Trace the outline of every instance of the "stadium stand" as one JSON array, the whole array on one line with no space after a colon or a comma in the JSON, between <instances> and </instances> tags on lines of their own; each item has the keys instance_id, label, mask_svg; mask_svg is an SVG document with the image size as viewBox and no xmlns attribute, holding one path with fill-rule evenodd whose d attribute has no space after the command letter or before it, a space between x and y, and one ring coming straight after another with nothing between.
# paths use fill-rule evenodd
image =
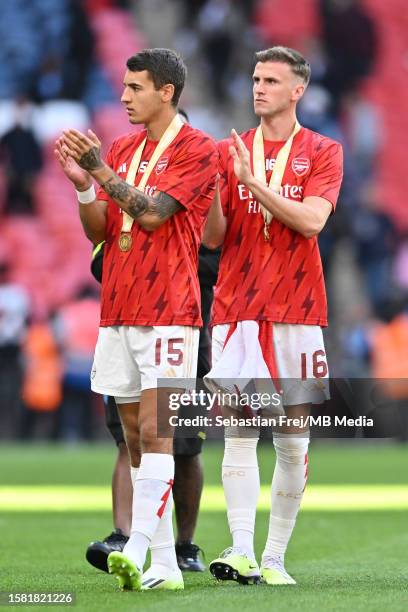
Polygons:
<instances>
[{"instance_id":1,"label":"stadium stand","mask_svg":"<svg viewBox=\"0 0 408 612\"><path fill-rule=\"evenodd\" d=\"M32 321L43 321L71 300L82 286L93 282L89 272L90 244L83 235L71 187L61 176L53 155L54 139L64 127L93 128L106 146L119 135L129 131L127 119L118 102L122 86L124 59L145 46L161 46L161 40L149 37L149 28L143 27L143 11L154 10L137 2L133 12L125 1L95 0L79 3L74 0L36 0L35 4L17 0L3 6L0 27L0 50L5 60L0 67L0 138L13 126L16 103L22 96L32 101L25 120L41 147L42 165L32 184L33 214L19 214L6 203L7 179L4 155L0 160L0 252L8 254L11 278L29 294ZM269 0L229 2L225 14L239 7L239 29L229 37L233 46L227 78L231 80L222 109L214 103L209 74L203 68L206 49L205 37L198 25L203 15L215 15L217 0L204 0L196 3L177 3L175 32L170 32L168 23L163 23L163 36L167 40L175 33L173 45L193 50L189 59L191 91L186 94L186 103L199 101L191 114L194 124L204 129L206 120L220 138L225 136L222 118L233 113L238 91L246 106L251 87L243 86L248 70L242 56L254 49L281 43L299 48L311 59L314 79L304 106L305 124L342 140L347 154L346 177L339 210L329 224L322 249L328 269L343 257L344 244L350 255L346 266L367 317L374 321L383 315L373 300L364 267L358 258L359 236L355 223L363 217L365 229L381 215L385 215L393 236L393 249L377 254L378 266L370 269L370 277L375 279L387 259L389 282L386 276L379 302L399 296L402 309L406 308L407 285L401 263L405 260L408 217L405 212L405 144L408 120L401 111L408 103L408 86L405 77L407 16L404 0L363 0L344 3L365 15L373 27L375 42L370 59L352 91L335 103L325 80L328 52L325 46L322 15L333 0ZM359 325L349 303L339 317L343 283L335 280L330 289L333 305L332 330L349 339ZM72 52L75 24L89 34L89 43ZM367 192L375 193L376 207L368 206ZM374 251L378 234L365 237ZM242 125L254 121L247 110ZM353 351L351 342L346 352L349 356Z\"/></svg>"}]
</instances>

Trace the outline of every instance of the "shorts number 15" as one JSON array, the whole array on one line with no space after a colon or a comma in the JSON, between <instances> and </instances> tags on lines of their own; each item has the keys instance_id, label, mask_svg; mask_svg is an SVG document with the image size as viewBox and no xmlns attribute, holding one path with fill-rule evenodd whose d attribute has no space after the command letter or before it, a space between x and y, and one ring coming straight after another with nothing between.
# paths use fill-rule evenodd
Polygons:
<instances>
[{"instance_id":1,"label":"shorts number 15","mask_svg":"<svg viewBox=\"0 0 408 612\"><path fill-rule=\"evenodd\" d=\"M172 338L167 340L167 363L174 366L180 366L183 362L183 352L181 348L177 348L177 345L184 345L184 338ZM157 338L155 346L155 365L157 366L161 364L162 360L162 338ZM164 339L164 343L166 342Z\"/></svg>"}]
</instances>

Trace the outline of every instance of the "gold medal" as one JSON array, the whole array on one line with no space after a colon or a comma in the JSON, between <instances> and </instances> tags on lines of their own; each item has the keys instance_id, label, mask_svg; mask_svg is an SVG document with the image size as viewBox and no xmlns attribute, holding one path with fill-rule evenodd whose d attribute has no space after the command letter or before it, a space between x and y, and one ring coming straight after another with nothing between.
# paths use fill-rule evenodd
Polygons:
<instances>
[{"instance_id":1,"label":"gold medal","mask_svg":"<svg viewBox=\"0 0 408 612\"><path fill-rule=\"evenodd\" d=\"M160 139L137 187L138 190L144 192L151 173L162 155L167 148L174 140L184 125L179 115L176 114ZM123 214L121 232L122 232L118 242L119 248L122 252L128 252L132 247L132 238L130 233L134 220L124 209ZM126 181L129 185L134 186L136 177L147 138L145 138L138 147L134 154L127 173Z\"/></svg>"},{"instance_id":2,"label":"gold medal","mask_svg":"<svg viewBox=\"0 0 408 612\"><path fill-rule=\"evenodd\" d=\"M130 233L121 233L120 237L118 242L119 248L122 252L127 252L131 250L132 246L132 237Z\"/></svg>"},{"instance_id":3,"label":"gold medal","mask_svg":"<svg viewBox=\"0 0 408 612\"><path fill-rule=\"evenodd\" d=\"M272 191L279 195L284 174L290 153L294 137L301 128L300 123L296 120L294 129L286 142L278 152L268 186ZM264 184L268 184L266 178L264 143L262 128L260 124L255 132L252 149L252 155L254 171L254 176ZM264 225L263 232L265 242L270 242L269 226L272 220L273 216L271 212L260 203L260 211L264 219Z\"/></svg>"}]
</instances>

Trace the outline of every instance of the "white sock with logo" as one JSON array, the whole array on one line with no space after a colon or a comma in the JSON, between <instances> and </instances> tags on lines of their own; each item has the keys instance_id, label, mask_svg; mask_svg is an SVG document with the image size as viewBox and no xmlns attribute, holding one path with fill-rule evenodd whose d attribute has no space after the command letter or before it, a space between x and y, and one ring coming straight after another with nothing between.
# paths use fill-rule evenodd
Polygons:
<instances>
[{"instance_id":1,"label":"white sock with logo","mask_svg":"<svg viewBox=\"0 0 408 612\"><path fill-rule=\"evenodd\" d=\"M255 558L254 549L254 537L256 508L260 490L259 472L257 458L257 448L258 438L235 438L225 438L225 448L222 466L222 478L227 508L227 516L234 547L238 547L244 550L250 558Z\"/></svg>"},{"instance_id":2,"label":"white sock with logo","mask_svg":"<svg viewBox=\"0 0 408 612\"><path fill-rule=\"evenodd\" d=\"M173 501L173 496L171 492L161 519L150 543L151 557L151 567L159 565L177 571L178 569L177 558L175 550L175 542L172 519Z\"/></svg>"},{"instance_id":3,"label":"white sock with logo","mask_svg":"<svg viewBox=\"0 0 408 612\"><path fill-rule=\"evenodd\" d=\"M171 492L174 476L174 460L172 455L155 453L143 453L141 460L140 467L131 469L133 488L132 521L130 538L124 548L123 553L134 562L137 567L142 571L147 551L166 508Z\"/></svg>"},{"instance_id":4,"label":"white sock with logo","mask_svg":"<svg viewBox=\"0 0 408 612\"><path fill-rule=\"evenodd\" d=\"M296 521L307 479L309 432L299 434L274 434L274 444L276 452L276 461L271 490L271 508L268 537L262 557L262 564L268 557L279 558L283 561L285 553Z\"/></svg>"}]
</instances>

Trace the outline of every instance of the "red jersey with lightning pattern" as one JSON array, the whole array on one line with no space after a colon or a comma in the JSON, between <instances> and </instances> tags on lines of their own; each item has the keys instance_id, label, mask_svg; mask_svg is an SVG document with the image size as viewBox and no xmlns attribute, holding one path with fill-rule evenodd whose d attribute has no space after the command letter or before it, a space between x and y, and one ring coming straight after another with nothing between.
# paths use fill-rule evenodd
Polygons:
<instances>
[{"instance_id":1,"label":"red jersey with lightning pattern","mask_svg":"<svg viewBox=\"0 0 408 612\"><path fill-rule=\"evenodd\" d=\"M129 252L120 252L118 245L123 217L120 207L100 188L96 199L108 201L106 235L102 282L101 326L128 325L179 325L198 326L202 325L200 309L200 292L197 274L198 251L203 229L203 225L214 195L218 155L216 143L204 133L185 124L175 139L163 153L149 177L145 192L152 196L156 191L162 191L175 198L184 207L152 233L144 229L135 220L131 230L133 245ZM124 181L136 149L146 136L146 130L120 137L112 145L107 156L107 163ZM158 142L146 141L135 182L137 186Z\"/></svg>"},{"instance_id":2,"label":"red jersey with lightning pattern","mask_svg":"<svg viewBox=\"0 0 408 612\"><path fill-rule=\"evenodd\" d=\"M219 143L220 196L224 214L228 218L213 308L212 325L248 320L262 320L283 323L327 326L327 308L325 288L317 237L308 239L273 218L269 228L270 240L266 243L263 232L264 222L259 205L245 185L240 183L234 174L233 161L228 150L231 140L224 140ZM294 139L282 182L281 195L292 200L294 206L302 206L302 200L308 196L319 196L329 201L335 209L342 178L342 149L339 143L302 127ZM267 180L269 181L275 160L284 142L264 141ZM251 154L255 129L244 132L241 137Z\"/></svg>"}]
</instances>

